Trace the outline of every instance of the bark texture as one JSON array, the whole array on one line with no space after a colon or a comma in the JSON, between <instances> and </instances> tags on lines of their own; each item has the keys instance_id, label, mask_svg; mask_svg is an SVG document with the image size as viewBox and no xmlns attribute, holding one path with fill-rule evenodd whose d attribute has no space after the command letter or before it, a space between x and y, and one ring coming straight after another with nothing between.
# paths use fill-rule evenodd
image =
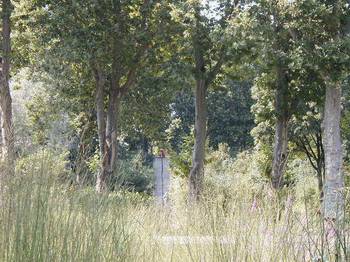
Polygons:
<instances>
[{"instance_id":1,"label":"bark texture","mask_svg":"<svg viewBox=\"0 0 350 262\"><path fill-rule=\"evenodd\" d=\"M100 169L97 175L96 186L96 191L101 193L107 190L107 185L108 181L116 169L117 155L117 147L118 143L117 138L117 122L120 103L120 93L117 87L113 85L109 88L108 97L108 107L105 111L105 105L106 89L105 91L106 78L101 68L97 65L93 65L95 81L96 85L95 96L96 111L98 128L99 146L101 161Z\"/></svg>"},{"instance_id":2,"label":"bark texture","mask_svg":"<svg viewBox=\"0 0 350 262\"><path fill-rule=\"evenodd\" d=\"M340 128L341 110L341 88L339 83L337 86L328 86L326 90L326 96L324 112L323 129L324 134L323 136L323 140L325 155L325 169L324 194L324 218L332 220L336 220L341 217L343 211L344 203L343 189L344 187L344 179L342 171L342 164L343 160Z\"/></svg>"},{"instance_id":3,"label":"bark texture","mask_svg":"<svg viewBox=\"0 0 350 262\"><path fill-rule=\"evenodd\" d=\"M286 163L288 151L288 123L289 119L288 112L288 84L285 73L283 69L282 65L278 65L277 70L277 88L275 98L276 121L274 143L273 155L272 172L271 176L272 178L272 184L273 188L278 189L282 186L283 182L283 176L284 168Z\"/></svg>"},{"instance_id":4,"label":"bark texture","mask_svg":"<svg viewBox=\"0 0 350 262\"><path fill-rule=\"evenodd\" d=\"M205 146L207 127L207 103L206 99L207 87L205 80L197 80L195 94L195 141L193 153L193 159L192 168L190 172L190 181L189 179L190 187L189 185L190 193L190 201L196 201L200 196L203 188L204 172Z\"/></svg>"},{"instance_id":5,"label":"bark texture","mask_svg":"<svg viewBox=\"0 0 350 262\"><path fill-rule=\"evenodd\" d=\"M9 174L14 172L15 151L14 146L14 131L12 113L12 100L10 92L9 83L10 61L11 46L10 37L10 18L12 10L12 5L10 0L2 0L2 8L3 12L2 19L3 52L2 63L2 69L0 73L0 105L2 116L2 127L1 125L2 133L2 157L6 162L8 169Z\"/></svg>"},{"instance_id":6,"label":"bark texture","mask_svg":"<svg viewBox=\"0 0 350 262\"><path fill-rule=\"evenodd\" d=\"M118 143L117 137L118 135L118 121L120 102L120 95L118 90L112 89L109 95L109 103L107 113L106 137L106 143L107 147L105 153L104 161L107 171L108 176L105 182L116 172L117 163Z\"/></svg>"}]
</instances>

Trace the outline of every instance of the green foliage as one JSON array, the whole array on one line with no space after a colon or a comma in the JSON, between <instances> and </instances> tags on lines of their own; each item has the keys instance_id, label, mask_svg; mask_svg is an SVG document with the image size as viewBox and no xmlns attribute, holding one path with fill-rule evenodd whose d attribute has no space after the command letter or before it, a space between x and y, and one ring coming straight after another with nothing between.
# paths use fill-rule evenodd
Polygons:
<instances>
[{"instance_id":1,"label":"green foliage","mask_svg":"<svg viewBox=\"0 0 350 262\"><path fill-rule=\"evenodd\" d=\"M193 128L194 122L194 100L193 93L187 90L183 90L177 94L171 106L172 112L172 120L167 130L166 131L167 135L167 139L170 145L171 149L176 152L180 152L181 148L180 148L183 143L183 138L188 137L191 133Z\"/></svg>"},{"instance_id":2,"label":"green foliage","mask_svg":"<svg viewBox=\"0 0 350 262\"><path fill-rule=\"evenodd\" d=\"M52 128L52 124L58 117L55 111L58 108L54 106L47 93L42 92L36 95L26 104L28 112L29 128L33 131L32 135L34 142L40 145L45 145L49 138L50 132Z\"/></svg>"},{"instance_id":3,"label":"green foliage","mask_svg":"<svg viewBox=\"0 0 350 262\"><path fill-rule=\"evenodd\" d=\"M232 158L229 153L231 149L226 145L222 143L216 151L211 151L208 155L206 167L206 171L207 175L205 179L206 188L204 196L209 201L213 201L212 195L216 196L214 201L223 206L224 209L229 209L233 200L242 198L247 199L252 202L276 195L271 189L270 182L270 170L266 171L263 169L264 165L270 165L271 159L265 159L266 153L255 151L245 151L237 155L236 158ZM283 201L289 198L294 198L297 207L303 210L306 206L312 210L318 210L320 202L319 199L320 192L318 192L316 175L314 170L307 159L296 156L290 159L286 168L285 185L287 185L279 194L279 200L283 206ZM271 153L271 148L266 150Z\"/></svg>"},{"instance_id":4,"label":"green foliage","mask_svg":"<svg viewBox=\"0 0 350 262\"><path fill-rule=\"evenodd\" d=\"M153 182L154 178L153 169L144 163L142 152L138 152L133 155L129 156L129 160L120 161L118 169L119 169L118 176L114 180L112 177L112 187L114 182L116 187L121 186L125 190L133 192L144 193L150 195L153 191Z\"/></svg>"},{"instance_id":5,"label":"green foliage","mask_svg":"<svg viewBox=\"0 0 350 262\"><path fill-rule=\"evenodd\" d=\"M128 94L123 101L121 113L121 131L126 137L135 138L142 136L152 141L160 143L166 140L164 131L169 124L170 120L171 110L169 106L178 87L177 85L171 81L166 68L155 69L151 67L147 68L143 68L138 83Z\"/></svg>"},{"instance_id":6,"label":"green foliage","mask_svg":"<svg viewBox=\"0 0 350 262\"><path fill-rule=\"evenodd\" d=\"M228 79L215 84L208 94L208 136L209 146L216 149L220 143L227 143L231 149L231 154L235 154L243 150L251 147L253 143L250 132L254 125L253 116L249 110L253 102L251 98L249 84L247 83ZM194 98L193 93L187 90L183 90L178 92L171 106L172 112L172 121L167 130L168 134L168 140L172 149L178 153L184 137L189 135L194 122Z\"/></svg>"},{"instance_id":7,"label":"green foliage","mask_svg":"<svg viewBox=\"0 0 350 262\"><path fill-rule=\"evenodd\" d=\"M270 179L271 178L272 164L272 143L266 143L260 142L255 146L254 151L254 158L256 162L257 166L256 172L258 172L262 177L266 179Z\"/></svg>"},{"instance_id":8,"label":"green foliage","mask_svg":"<svg viewBox=\"0 0 350 262\"><path fill-rule=\"evenodd\" d=\"M67 164L67 153L58 154L55 152L48 150L40 150L36 152L17 160L16 167L16 172L21 176L29 177L33 174L42 175L41 173L45 167L50 167L49 172L44 176L48 176L53 180L61 180L66 181L69 173L66 168Z\"/></svg>"},{"instance_id":9,"label":"green foliage","mask_svg":"<svg viewBox=\"0 0 350 262\"><path fill-rule=\"evenodd\" d=\"M226 210L232 199L240 199L242 192L246 192L244 198L252 200L256 195L260 195L262 190L266 190L268 187L268 180L260 176L257 169L257 161L256 156L248 151L245 151L239 154L234 159L230 155L230 148L224 144L220 144L218 150L210 152L207 159L206 172L208 174L206 178L206 195L210 196L213 194L217 196L216 200L218 200Z\"/></svg>"},{"instance_id":10,"label":"green foliage","mask_svg":"<svg viewBox=\"0 0 350 262\"><path fill-rule=\"evenodd\" d=\"M118 176L112 176L108 181L108 187L114 192L118 192L119 190L140 193L147 195L151 195L153 191L154 177L153 170L145 158L142 151L132 151L134 152L129 152L121 157L122 158L118 161L117 172ZM87 166L87 170L83 169L78 171L79 167L73 172L76 174L80 174L83 184L93 186L95 183L96 174L99 172L100 164L99 152L97 151L84 161L86 166Z\"/></svg>"},{"instance_id":11,"label":"green foliage","mask_svg":"<svg viewBox=\"0 0 350 262\"><path fill-rule=\"evenodd\" d=\"M173 151L170 152L170 161L171 171L174 175L182 177L188 177L192 164L192 152L194 144L194 134L193 129L192 129L190 134L184 136L182 141L179 147L179 152Z\"/></svg>"},{"instance_id":12,"label":"green foliage","mask_svg":"<svg viewBox=\"0 0 350 262\"><path fill-rule=\"evenodd\" d=\"M215 88L213 91L209 92L208 99L208 106L209 110L208 115L208 128L209 146L216 149L220 143L227 143L233 155L248 149L252 147L253 141L250 132L254 125L253 116L251 113L251 107L253 103L251 96L250 86L249 83L241 82L236 82L228 79L227 82L222 86Z\"/></svg>"},{"instance_id":13,"label":"green foliage","mask_svg":"<svg viewBox=\"0 0 350 262\"><path fill-rule=\"evenodd\" d=\"M307 205L311 210L316 210L319 206L320 198L319 200L320 193L317 187L317 181L315 171L310 165L307 159L294 158L296 159L292 159L288 165L287 169L290 177L292 177L294 181L294 187L296 200L300 206Z\"/></svg>"}]
</instances>

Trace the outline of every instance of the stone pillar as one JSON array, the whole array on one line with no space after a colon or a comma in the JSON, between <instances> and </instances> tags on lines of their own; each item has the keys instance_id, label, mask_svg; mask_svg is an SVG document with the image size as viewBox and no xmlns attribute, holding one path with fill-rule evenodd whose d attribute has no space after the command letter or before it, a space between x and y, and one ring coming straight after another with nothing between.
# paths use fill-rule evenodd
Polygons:
<instances>
[{"instance_id":1,"label":"stone pillar","mask_svg":"<svg viewBox=\"0 0 350 262\"><path fill-rule=\"evenodd\" d=\"M153 165L155 177L155 184L154 195L157 202L157 203L161 204L165 204L167 202L169 190L170 181L169 164L169 159L163 156L155 157L155 158L153 162Z\"/></svg>"}]
</instances>

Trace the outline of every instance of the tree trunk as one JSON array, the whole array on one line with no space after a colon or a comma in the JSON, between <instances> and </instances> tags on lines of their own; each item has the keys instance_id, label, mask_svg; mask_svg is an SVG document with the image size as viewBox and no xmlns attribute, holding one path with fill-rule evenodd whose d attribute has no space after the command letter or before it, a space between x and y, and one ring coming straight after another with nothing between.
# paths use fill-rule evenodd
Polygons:
<instances>
[{"instance_id":1,"label":"tree trunk","mask_svg":"<svg viewBox=\"0 0 350 262\"><path fill-rule=\"evenodd\" d=\"M288 103L288 85L284 70L280 64L277 69L277 87L275 99L275 108L277 116L276 122L274 144L273 156L272 173L272 185L274 189L278 189L282 186L283 174L287 158L288 142Z\"/></svg>"},{"instance_id":2,"label":"tree trunk","mask_svg":"<svg viewBox=\"0 0 350 262\"><path fill-rule=\"evenodd\" d=\"M325 177L325 158L323 145L322 138L322 130L320 127L319 133L316 138L317 158L317 168L318 184L320 196L320 202L322 203L324 195L323 188Z\"/></svg>"},{"instance_id":3,"label":"tree trunk","mask_svg":"<svg viewBox=\"0 0 350 262\"><path fill-rule=\"evenodd\" d=\"M317 171L318 187L320 195L320 202L322 203L324 195L323 190L324 181L325 171L324 155L319 155L319 157L317 160ZM323 151L323 148L320 149ZM323 147L323 145L320 146ZM322 152L321 154L323 154Z\"/></svg>"},{"instance_id":4,"label":"tree trunk","mask_svg":"<svg viewBox=\"0 0 350 262\"><path fill-rule=\"evenodd\" d=\"M94 64L93 67L96 85L95 98L97 117L98 129L99 143L100 157L101 161L100 165L100 169L97 175L96 186L96 192L101 193L107 190L108 181L116 170L117 156L117 123L120 104L120 92L118 86L112 85L109 91L109 99L107 113L105 110L105 106L104 102L105 96L105 77L102 71L98 66Z\"/></svg>"},{"instance_id":5,"label":"tree trunk","mask_svg":"<svg viewBox=\"0 0 350 262\"><path fill-rule=\"evenodd\" d=\"M105 163L105 152L107 148L106 139L106 127L105 108L104 104L105 92L105 77L101 69L98 65L93 65L94 74L96 87L95 96L95 102L97 118L98 132L99 143L100 157L100 167L99 171L97 175L96 184L96 191L100 193L105 190L106 186L105 181L106 176L107 178L107 171Z\"/></svg>"},{"instance_id":6,"label":"tree trunk","mask_svg":"<svg viewBox=\"0 0 350 262\"><path fill-rule=\"evenodd\" d=\"M344 197L342 191L344 187L344 179L342 171L342 162L343 160L340 128L341 110L341 88L339 83L336 87L328 86L326 90L326 96L324 112L324 119L323 124L324 132L323 139L325 155L325 169L324 194L324 217L328 220L337 220L340 218L343 211L344 203Z\"/></svg>"},{"instance_id":7,"label":"tree trunk","mask_svg":"<svg viewBox=\"0 0 350 262\"><path fill-rule=\"evenodd\" d=\"M287 120L283 118L277 119L275 134L273 158L272 177L272 184L275 189L279 189L281 187L282 183L284 168L287 159L288 129L287 124L288 126Z\"/></svg>"},{"instance_id":8,"label":"tree trunk","mask_svg":"<svg viewBox=\"0 0 350 262\"><path fill-rule=\"evenodd\" d=\"M207 104L206 99L207 85L205 80L197 80L196 84L195 97L195 141L193 155L193 159L192 168L190 172L190 177L189 182L190 186L190 201L194 201L198 200L201 194L203 188L204 172L205 146L206 139L207 119Z\"/></svg>"},{"instance_id":9,"label":"tree trunk","mask_svg":"<svg viewBox=\"0 0 350 262\"><path fill-rule=\"evenodd\" d=\"M6 162L9 174L14 172L15 151L14 146L14 133L12 113L12 101L10 93L9 82L10 60L11 45L10 40L10 18L12 10L12 5L10 0L3 0L2 4L3 16L2 26L3 44L2 70L0 74L0 105L2 113L2 129L3 143L2 154L3 158Z\"/></svg>"},{"instance_id":10,"label":"tree trunk","mask_svg":"<svg viewBox=\"0 0 350 262\"><path fill-rule=\"evenodd\" d=\"M323 177L324 175L323 168L318 168L317 171L318 188L320 195L320 201L322 204L323 198Z\"/></svg>"},{"instance_id":11,"label":"tree trunk","mask_svg":"<svg viewBox=\"0 0 350 262\"><path fill-rule=\"evenodd\" d=\"M108 147L108 172L111 176L115 171L116 173L117 162L118 140L117 142L118 128L118 121L120 102L120 93L118 89L113 88L110 93L109 98L109 105L107 113L106 139Z\"/></svg>"}]
</instances>

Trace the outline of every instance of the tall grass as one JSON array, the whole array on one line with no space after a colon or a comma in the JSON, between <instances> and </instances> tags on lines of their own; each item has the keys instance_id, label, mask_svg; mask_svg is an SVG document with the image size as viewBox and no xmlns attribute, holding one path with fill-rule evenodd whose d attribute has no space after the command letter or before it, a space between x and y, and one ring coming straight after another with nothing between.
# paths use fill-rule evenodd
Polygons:
<instances>
[{"instance_id":1,"label":"tall grass","mask_svg":"<svg viewBox=\"0 0 350 262\"><path fill-rule=\"evenodd\" d=\"M189 206L184 202L171 203L166 207L155 206L152 200L133 193L122 192L99 195L95 194L92 189L79 189L60 183L56 177L50 174L50 167L43 161L38 168L24 174L18 174L7 187L2 198L2 205L0 216L0 261L160 261L335 261L334 252L328 248L324 235L322 220L314 209L309 208L307 204L302 208L294 202L292 197L287 197L283 200L273 199L273 196L263 195L253 203L244 191L230 199L228 204L223 205L214 195L207 195L207 200L200 204ZM347 217L342 225L343 233L340 243L339 259L350 261L349 248L349 221Z\"/></svg>"}]
</instances>

